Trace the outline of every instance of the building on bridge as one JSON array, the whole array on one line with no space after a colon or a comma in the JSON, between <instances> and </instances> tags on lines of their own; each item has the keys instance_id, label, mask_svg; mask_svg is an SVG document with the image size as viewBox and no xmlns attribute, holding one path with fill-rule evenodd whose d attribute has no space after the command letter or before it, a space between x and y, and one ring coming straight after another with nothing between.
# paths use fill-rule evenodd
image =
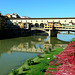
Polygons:
<instances>
[{"instance_id":1,"label":"building on bridge","mask_svg":"<svg viewBox=\"0 0 75 75\"><path fill-rule=\"evenodd\" d=\"M71 21L74 23L75 23L75 18L11 18L6 20L8 21L7 22L12 22L13 24L16 23L23 22L21 23L26 23L27 22L31 24L33 28L34 27L38 27L43 28L45 24L46 25L49 25L51 28L54 22L54 26L58 28L60 27L61 29L62 26L69 25ZM7 20L11 20L9 21Z\"/></svg>"},{"instance_id":2,"label":"building on bridge","mask_svg":"<svg viewBox=\"0 0 75 75\"><path fill-rule=\"evenodd\" d=\"M30 30L34 30L32 29L33 27L35 31L36 30L40 29L41 30L46 31L47 30L51 30L48 32L49 36L56 36L58 30L59 31L72 31L70 30L75 31L75 27L74 22L75 24L75 18L71 17L73 18L14 18L6 19L7 24L9 24L13 25L11 24L15 25L17 23L19 26L20 28L22 24L23 26L21 27L25 27L25 24L28 23L30 24L27 24L27 26L30 25ZM72 22L72 23L71 24L71 22ZM37 29L37 28L38 28L38 29Z\"/></svg>"}]
</instances>

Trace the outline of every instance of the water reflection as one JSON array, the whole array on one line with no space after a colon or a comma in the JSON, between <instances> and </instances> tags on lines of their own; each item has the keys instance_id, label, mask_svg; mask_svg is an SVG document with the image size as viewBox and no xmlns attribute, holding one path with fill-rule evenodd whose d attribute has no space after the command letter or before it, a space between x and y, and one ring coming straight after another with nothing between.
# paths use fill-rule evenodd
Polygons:
<instances>
[{"instance_id":1,"label":"water reflection","mask_svg":"<svg viewBox=\"0 0 75 75\"><path fill-rule=\"evenodd\" d=\"M61 41L56 38L56 37L42 36L33 36L29 37L25 37L10 39L4 40L0 40L0 55L5 52L7 52L9 54L14 51L19 52L33 52L37 53L35 52L39 53L43 53L46 48L47 50L50 46L51 49L56 48L62 46L60 45L64 46L68 44L68 42Z\"/></svg>"}]
</instances>

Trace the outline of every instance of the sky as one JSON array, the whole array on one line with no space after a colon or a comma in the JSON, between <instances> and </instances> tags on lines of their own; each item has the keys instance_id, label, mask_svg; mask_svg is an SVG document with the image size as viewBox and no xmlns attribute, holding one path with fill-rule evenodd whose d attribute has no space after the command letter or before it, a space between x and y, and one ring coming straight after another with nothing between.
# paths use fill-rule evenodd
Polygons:
<instances>
[{"instance_id":1,"label":"sky","mask_svg":"<svg viewBox=\"0 0 75 75\"><path fill-rule=\"evenodd\" d=\"M3 15L9 14L16 13L20 16L26 16L34 18L46 18L61 17L75 17L75 0L0 0L0 10Z\"/></svg>"}]
</instances>

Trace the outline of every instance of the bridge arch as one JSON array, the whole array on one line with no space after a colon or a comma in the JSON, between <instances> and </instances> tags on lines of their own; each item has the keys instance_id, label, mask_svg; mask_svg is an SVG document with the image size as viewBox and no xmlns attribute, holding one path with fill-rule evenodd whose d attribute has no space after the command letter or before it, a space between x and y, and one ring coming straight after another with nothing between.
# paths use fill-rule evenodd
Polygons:
<instances>
[{"instance_id":1,"label":"bridge arch","mask_svg":"<svg viewBox=\"0 0 75 75\"><path fill-rule=\"evenodd\" d=\"M44 28L44 23L41 23L40 26L40 28Z\"/></svg>"},{"instance_id":2,"label":"bridge arch","mask_svg":"<svg viewBox=\"0 0 75 75\"><path fill-rule=\"evenodd\" d=\"M32 28L31 30L33 36L35 34L33 33L38 33L42 32L44 34L38 34L41 35L49 35L49 31L47 31L43 29L39 28L34 28L36 29Z\"/></svg>"},{"instance_id":3,"label":"bridge arch","mask_svg":"<svg viewBox=\"0 0 75 75\"><path fill-rule=\"evenodd\" d=\"M30 23L32 29L34 26L34 24L32 23Z\"/></svg>"},{"instance_id":4,"label":"bridge arch","mask_svg":"<svg viewBox=\"0 0 75 75\"><path fill-rule=\"evenodd\" d=\"M39 28L39 24L37 23L35 23L35 27Z\"/></svg>"}]
</instances>

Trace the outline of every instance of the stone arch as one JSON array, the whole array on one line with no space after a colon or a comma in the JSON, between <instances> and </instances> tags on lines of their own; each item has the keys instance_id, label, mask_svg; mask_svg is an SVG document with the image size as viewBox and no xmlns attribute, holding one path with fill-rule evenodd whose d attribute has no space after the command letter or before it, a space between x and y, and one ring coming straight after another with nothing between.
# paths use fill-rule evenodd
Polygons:
<instances>
[{"instance_id":1,"label":"stone arch","mask_svg":"<svg viewBox=\"0 0 75 75\"><path fill-rule=\"evenodd\" d=\"M40 28L44 28L44 23L41 23L40 26Z\"/></svg>"},{"instance_id":2,"label":"stone arch","mask_svg":"<svg viewBox=\"0 0 75 75\"><path fill-rule=\"evenodd\" d=\"M34 27L33 23L30 23L32 29L33 26Z\"/></svg>"},{"instance_id":3,"label":"stone arch","mask_svg":"<svg viewBox=\"0 0 75 75\"><path fill-rule=\"evenodd\" d=\"M39 24L37 23L35 23L35 27L39 28Z\"/></svg>"}]
</instances>

